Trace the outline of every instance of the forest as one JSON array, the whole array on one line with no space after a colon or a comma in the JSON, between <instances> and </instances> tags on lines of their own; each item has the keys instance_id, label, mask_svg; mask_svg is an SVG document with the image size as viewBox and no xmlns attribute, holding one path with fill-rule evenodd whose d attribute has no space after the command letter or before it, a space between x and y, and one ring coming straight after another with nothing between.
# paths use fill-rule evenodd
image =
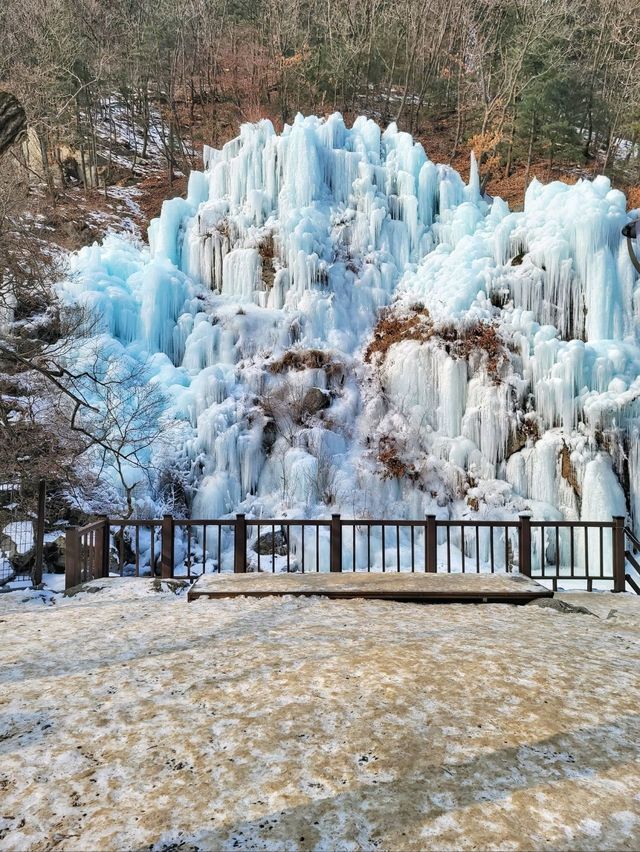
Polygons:
<instances>
[{"instance_id":1,"label":"forest","mask_svg":"<svg viewBox=\"0 0 640 852\"><path fill-rule=\"evenodd\" d=\"M640 27L636 5L630 0L315 0L85 0L7 0L0 11L3 48L0 57L0 85L15 94L24 106L40 156L35 170L54 196L57 186L77 180L98 186L120 178L109 145L104 151L97 137L98 125L110 124L115 147L118 123L129 122L140 130L139 147L131 161L131 174L146 156L149 140L159 136L169 177L194 165L203 142L217 147L235 136L240 122L269 116L279 128L299 111L322 115L338 110L348 118L364 113L384 124L393 120L423 143L433 160L450 163L473 148L480 159L484 183L511 201L519 200L534 167L539 177L607 173L627 189L638 182Z\"/></svg>"}]
</instances>

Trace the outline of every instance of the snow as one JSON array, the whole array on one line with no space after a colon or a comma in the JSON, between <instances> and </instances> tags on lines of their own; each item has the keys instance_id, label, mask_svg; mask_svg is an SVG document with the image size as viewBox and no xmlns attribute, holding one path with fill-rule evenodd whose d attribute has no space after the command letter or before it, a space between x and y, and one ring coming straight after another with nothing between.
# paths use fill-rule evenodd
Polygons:
<instances>
[{"instance_id":1,"label":"snow","mask_svg":"<svg viewBox=\"0 0 640 852\"><path fill-rule=\"evenodd\" d=\"M638 284L620 230L629 219L624 196L603 177L574 184L531 182L522 212L512 213L503 200L483 198L474 160L468 185L451 167L431 162L422 146L392 124L384 130L362 116L349 128L337 113L325 119L299 116L278 135L269 121L243 125L239 137L218 150L204 148L205 171L191 173L187 198L167 200L149 229L150 249L118 234L78 253L60 290L64 300L94 309L101 319L105 358L141 364L166 397L160 425L181 423L179 438L148 451L145 466L187 469L192 509L200 517L219 517L242 511L254 517L347 515L377 517L513 517L525 510L542 519L609 520L613 511L625 514L640 533L639 401ZM420 304L435 327L492 324L504 351L494 376L480 350L461 357L448 351L439 336L391 345L383 359L363 359L382 307L406 322ZM163 496L142 470L126 472L139 512L151 513ZM271 369L286 352L327 352L334 368ZM401 460L410 461L411 475L389 479L378 450L392 436ZM320 412L302 412L296 394L312 386L330 392L330 407ZM619 483L629 481L628 507ZM276 422L276 440L268 445L268 431ZM333 483L330 489L316 487L319 479Z\"/></svg>"},{"instance_id":2,"label":"snow","mask_svg":"<svg viewBox=\"0 0 640 852\"><path fill-rule=\"evenodd\" d=\"M55 843L66 850L119 848L262 849L478 848L633 849L640 844L640 598L602 593L560 596L595 613L559 612L537 606L422 606L375 601L276 598L186 602L185 596L148 580L116 579L90 584L94 592L46 600L16 592L0 596L3 642L0 734L2 738L0 849L40 849Z\"/></svg>"}]
</instances>

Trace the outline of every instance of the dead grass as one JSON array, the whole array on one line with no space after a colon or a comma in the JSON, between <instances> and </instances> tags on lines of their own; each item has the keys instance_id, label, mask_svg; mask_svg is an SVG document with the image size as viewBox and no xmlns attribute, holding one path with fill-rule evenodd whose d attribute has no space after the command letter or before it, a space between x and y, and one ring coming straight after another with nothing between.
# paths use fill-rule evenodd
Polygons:
<instances>
[{"instance_id":1,"label":"dead grass","mask_svg":"<svg viewBox=\"0 0 640 852\"><path fill-rule=\"evenodd\" d=\"M493 381L499 382L501 365L508 359L506 347L493 323L478 321L470 324L458 325L452 323L436 324L431 321L428 310L419 304L413 307L414 313L406 317L397 316L391 307L383 312L374 331L374 336L365 352L365 362L370 363L379 355L382 362L393 345L408 340L412 340L422 343L432 341L443 348L452 358L468 360L478 353L482 356L485 369Z\"/></svg>"},{"instance_id":2,"label":"dead grass","mask_svg":"<svg viewBox=\"0 0 640 852\"><path fill-rule=\"evenodd\" d=\"M281 374L292 370L299 371L306 369L324 369L328 379L340 379L344 374L344 365L334 359L333 353L329 351L316 349L293 349L287 351L279 358L268 364L268 370L273 374Z\"/></svg>"},{"instance_id":3,"label":"dead grass","mask_svg":"<svg viewBox=\"0 0 640 852\"><path fill-rule=\"evenodd\" d=\"M419 474L414 465L405 461L401 457L401 449L396 439L391 436L384 436L379 441L377 457L383 468L382 479L396 479L407 478L412 481L418 480Z\"/></svg>"},{"instance_id":4,"label":"dead grass","mask_svg":"<svg viewBox=\"0 0 640 852\"><path fill-rule=\"evenodd\" d=\"M370 364L376 355L381 355L380 360L384 360L390 348L397 343L409 340L414 340L420 342L425 342L433 336L433 325L430 321L429 311L421 305L410 317L398 317L391 308L383 311L375 328L373 340L369 344L365 352L365 361Z\"/></svg>"},{"instance_id":5,"label":"dead grass","mask_svg":"<svg viewBox=\"0 0 640 852\"><path fill-rule=\"evenodd\" d=\"M149 220L159 216L163 201L169 199L186 194L187 176L174 177L170 183L168 173L157 173L145 178L137 184L142 194L136 200L144 215L143 237L147 239L147 231Z\"/></svg>"},{"instance_id":6,"label":"dead grass","mask_svg":"<svg viewBox=\"0 0 640 852\"><path fill-rule=\"evenodd\" d=\"M261 258L261 262L262 280L265 288L268 292L273 286L275 275L274 259L276 255L275 239L273 233L268 233L261 241L258 246L258 251Z\"/></svg>"},{"instance_id":7,"label":"dead grass","mask_svg":"<svg viewBox=\"0 0 640 852\"><path fill-rule=\"evenodd\" d=\"M560 455L561 457L561 474L571 487L577 497L581 497L581 492L580 485L578 481L575 469L571 460L569 447L563 442Z\"/></svg>"}]
</instances>

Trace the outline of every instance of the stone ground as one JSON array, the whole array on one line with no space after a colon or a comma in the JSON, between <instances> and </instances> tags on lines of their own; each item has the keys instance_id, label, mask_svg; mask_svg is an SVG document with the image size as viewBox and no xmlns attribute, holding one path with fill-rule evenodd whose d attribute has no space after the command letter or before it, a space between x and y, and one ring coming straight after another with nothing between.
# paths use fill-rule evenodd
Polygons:
<instances>
[{"instance_id":1,"label":"stone ground","mask_svg":"<svg viewBox=\"0 0 640 852\"><path fill-rule=\"evenodd\" d=\"M570 593L559 598L591 612L562 611L541 605L436 605L313 598L237 598L186 603L184 590L149 580L117 579L91 583L93 591L67 598L49 593L11 592L0 597L0 850L29 850L428 849L635 849L640 847L640 597L626 595Z\"/></svg>"}]
</instances>

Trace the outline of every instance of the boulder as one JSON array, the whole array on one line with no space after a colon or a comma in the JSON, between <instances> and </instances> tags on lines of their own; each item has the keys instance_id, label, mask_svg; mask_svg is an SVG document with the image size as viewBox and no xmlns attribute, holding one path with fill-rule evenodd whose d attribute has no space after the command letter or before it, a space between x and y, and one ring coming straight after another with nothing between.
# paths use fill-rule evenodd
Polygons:
<instances>
[{"instance_id":1,"label":"boulder","mask_svg":"<svg viewBox=\"0 0 640 852\"><path fill-rule=\"evenodd\" d=\"M261 555L271 555L273 552L276 555L286 555L288 551L288 541L286 533L283 529L273 532L269 532L262 535L253 543L252 548L255 552Z\"/></svg>"},{"instance_id":2,"label":"boulder","mask_svg":"<svg viewBox=\"0 0 640 852\"><path fill-rule=\"evenodd\" d=\"M36 557L35 545L24 552L21 553L16 551L9 557L9 562L17 575L23 575L30 574L35 564L35 555Z\"/></svg>"},{"instance_id":3,"label":"boulder","mask_svg":"<svg viewBox=\"0 0 640 852\"><path fill-rule=\"evenodd\" d=\"M65 535L60 535L55 540L44 543L43 554L44 570L54 573L64 573L65 569L66 539Z\"/></svg>"},{"instance_id":4,"label":"boulder","mask_svg":"<svg viewBox=\"0 0 640 852\"><path fill-rule=\"evenodd\" d=\"M312 387L306 392L302 401L302 413L308 415L313 415L330 406L331 401L329 393L317 387Z\"/></svg>"},{"instance_id":5,"label":"boulder","mask_svg":"<svg viewBox=\"0 0 640 852\"><path fill-rule=\"evenodd\" d=\"M269 455L277 439L277 427L274 420L270 419L264 424L262 435L262 448L265 455Z\"/></svg>"},{"instance_id":6,"label":"boulder","mask_svg":"<svg viewBox=\"0 0 640 852\"><path fill-rule=\"evenodd\" d=\"M53 573L64 573L65 567L66 538L63 534L54 540L45 542L43 546L43 571ZM15 550L9 554L9 561L16 573L22 575L31 573L35 566L36 554L36 549L35 545L21 554Z\"/></svg>"},{"instance_id":7,"label":"boulder","mask_svg":"<svg viewBox=\"0 0 640 852\"><path fill-rule=\"evenodd\" d=\"M11 537L4 534L0 535L0 553L4 554L10 560L17 551L17 548L15 543Z\"/></svg>"}]
</instances>

